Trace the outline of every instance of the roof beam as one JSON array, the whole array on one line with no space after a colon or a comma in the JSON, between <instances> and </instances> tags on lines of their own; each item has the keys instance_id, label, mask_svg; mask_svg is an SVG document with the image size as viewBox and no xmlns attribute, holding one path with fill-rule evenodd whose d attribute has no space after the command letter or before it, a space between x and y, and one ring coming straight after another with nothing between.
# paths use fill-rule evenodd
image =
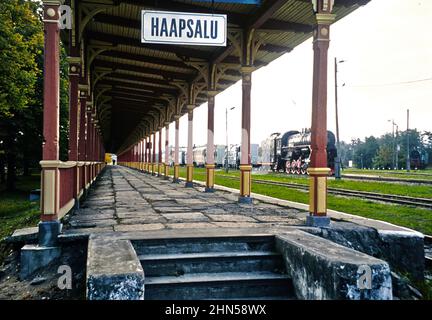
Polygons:
<instances>
[{"instance_id":1,"label":"roof beam","mask_svg":"<svg viewBox=\"0 0 432 320\"><path fill-rule=\"evenodd\" d=\"M251 29L258 29L273 16L274 13L287 3L287 1L285 0L268 0L264 2L264 3L258 10L256 13L248 22L247 28L250 30Z\"/></svg>"},{"instance_id":2,"label":"roof beam","mask_svg":"<svg viewBox=\"0 0 432 320\"><path fill-rule=\"evenodd\" d=\"M142 99L132 97L127 95L123 96L117 96L115 97L115 101L121 100L134 101L138 103L144 104L149 102L148 101L140 100ZM113 105L115 105L115 102L113 102ZM162 104L161 102L157 102L157 103L161 103ZM165 105L162 106L165 107Z\"/></svg>"},{"instance_id":3,"label":"roof beam","mask_svg":"<svg viewBox=\"0 0 432 320\"><path fill-rule=\"evenodd\" d=\"M113 78L121 80L127 80L139 82L143 82L156 84L160 85L169 86L173 88L168 81L158 79L149 77L132 75L119 73L112 73L105 76L108 78Z\"/></svg>"},{"instance_id":4,"label":"roof beam","mask_svg":"<svg viewBox=\"0 0 432 320\"><path fill-rule=\"evenodd\" d=\"M108 85L122 87L134 90L151 90L157 92L169 94L175 96L179 93L177 89L172 89L156 87L143 84L139 84L127 82L118 82L114 80L104 79L97 83L103 85Z\"/></svg>"},{"instance_id":5,"label":"roof beam","mask_svg":"<svg viewBox=\"0 0 432 320\"><path fill-rule=\"evenodd\" d=\"M190 67L181 61L172 60L153 57L153 56L137 54L133 54L115 50L117 51L105 51L98 55L100 56L104 56L136 61L154 64L164 66L186 69L192 73L196 73L196 70Z\"/></svg>"},{"instance_id":6,"label":"roof beam","mask_svg":"<svg viewBox=\"0 0 432 320\"><path fill-rule=\"evenodd\" d=\"M181 57L187 57L204 60L208 59L208 52L196 49L180 46L172 46L153 44L144 44L140 42L140 39L121 36L106 33L90 31L87 31L87 37L91 40L95 40L110 43L114 45L119 44L135 47L144 48L151 50L166 52L174 54Z\"/></svg>"},{"instance_id":7,"label":"roof beam","mask_svg":"<svg viewBox=\"0 0 432 320\"><path fill-rule=\"evenodd\" d=\"M141 7L144 7L148 9L178 11L201 13L227 14L226 11L214 9L210 7L202 6L197 5L189 3L182 3L170 0L157 1L153 0L122 0L122 2ZM228 16L229 16L229 23L240 25L244 24L246 15L233 12L230 12Z\"/></svg>"},{"instance_id":8,"label":"roof beam","mask_svg":"<svg viewBox=\"0 0 432 320\"><path fill-rule=\"evenodd\" d=\"M371 1L369 0L337 0L339 1L335 1L335 7L350 7L356 5L365 5ZM298 0L296 1L307 3L311 3L311 0Z\"/></svg>"},{"instance_id":9,"label":"roof beam","mask_svg":"<svg viewBox=\"0 0 432 320\"><path fill-rule=\"evenodd\" d=\"M286 21L270 19L259 27L260 30L267 30L283 32L309 33L313 31L313 26L311 25L304 24L292 22L286 22Z\"/></svg>"},{"instance_id":10,"label":"roof beam","mask_svg":"<svg viewBox=\"0 0 432 320\"><path fill-rule=\"evenodd\" d=\"M145 94L141 94L138 92L132 90L117 88L116 88L106 94L109 95L117 95L115 94L123 95L127 95L137 97L147 101L161 101L165 103L166 103L166 100L162 98L156 96Z\"/></svg>"},{"instance_id":11,"label":"roof beam","mask_svg":"<svg viewBox=\"0 0 432 320\"><path fill-rule=\"evenodd\" d=\"M137 72L146 74L150 74L159 75L165 78L170 80L177 79L186 81L190 81L190 80L194 75L171 71L160 70L160 68L154 67L145 67L131 64L121 63L103 60L96 58L94 62L94 66L97 67L97 66L105 68L111 68L115 70L121 70Z\"/></svg>"},{"instance_id":12,"label":"roof beam","mask_svg":"<svg viewBox=\"0 0 432 320\"><path fill-rule=\"evenodd\" d=\"M274 53L283 53L292 51L292 48L290 47L280 45L276 45L268 43L267 43L260 45L260 50L269 52Z\"/></svg>"}]
</instances>

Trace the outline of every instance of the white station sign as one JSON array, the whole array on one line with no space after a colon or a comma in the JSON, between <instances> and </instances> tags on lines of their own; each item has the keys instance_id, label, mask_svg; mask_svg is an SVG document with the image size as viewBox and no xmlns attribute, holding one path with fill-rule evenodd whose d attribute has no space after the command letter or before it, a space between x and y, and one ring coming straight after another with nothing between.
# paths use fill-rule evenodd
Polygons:
<instances>
[{"instance_id":1,"label":"white station sign","mask_svg":"<svg viewBox=\"0 0 432 320\"><path fill-rule=\"evenodd\" d=\"M141 43L193 45L226 46L227 30L227 16L222 14L207 14L163 11L158 11L142 10L141 15Z\"/></svg>"}]
</instances>

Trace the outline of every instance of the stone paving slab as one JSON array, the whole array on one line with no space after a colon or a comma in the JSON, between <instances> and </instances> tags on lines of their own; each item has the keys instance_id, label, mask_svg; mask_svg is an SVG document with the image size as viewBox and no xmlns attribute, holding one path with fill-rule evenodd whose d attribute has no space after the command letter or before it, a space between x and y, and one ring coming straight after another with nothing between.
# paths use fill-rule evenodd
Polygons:
<instances>
[{"instance_id":1,"label":"stone paving slab","mask_svg":"<svg viewBox=\"0 0 432 320\"><path fill-rule=\"evenodd\" d=\"M162 215L170 222L181 222L200 221L207 221L210 219L201 213L197 212L183 212L181 213L163 213Z\"/></svg>"},{"instance_id":2,"label":"stone paving slab","mask_svg":"<svg viewBox=\"0 0 432 320\"><path fill-rule=\"evenodd\" d=\"M155 210L162 213L180 213L190 211L191 209L187 207L180 207L172 206L170 207L155 207Z\"/></svg>"},{"instance_id":3,"label":"stone paving slab","mask_svg":"<svg viewBox=\"0 0 432 320\"><path fill-rule=\"evenodd\" d=\"M223 215L219 214L209 214L207 215L210 219L210 220L218 222L258 222L254 218L242 215L237 215L227 214Z\"/></svg>"},{"instance_id":4,"label":"stone paving slab","mask_svg":"<svg viewBox=\"0 0 432 320\"><path fill-rule=\"evenodd\" d=\"M238 227L243 228L247 228L260 227L260 224L258 223L244 222L214 222L215 225L219 227L229 228Z\"/></svg>"},{"instance_id":5,"label":"stone paving slab","mask_svg":"<svg viewBox=\"0 0 432 320\"><path fill-rule=\"evenodd\" d=\"M118 225L114 227L115 232L116 231L124 232L135 231L142 231L155 230L164 229L165 225L161 223L147 223L145 224L125 225Z\"/></svg>"},{"instance_id":6,"label":"stone paving slab","mask_svg":"<svg viewBox=\"0 0 432 320\"><path fill-rule=\"evenodd\" d=\"M120 224L136 224L155 223L165 222L168 220L163 217L157 215L154 215L150 216L139 217L129 218L121 218L120 220Z\"/></svg>"},{"instance_id":7,"label":"stone paving slab","mask_svg":"<svg viewBox=\"0 0 432 320\"><path fill-rule=\"evenodd\" d=\"M185 188L184 183L176 183L130 169L118 166L108 166L89 191L87 198L81 209L77 210L65 226L67 233L78 234L84 233L117 232L121 233L148 232L155 230L182 230L186 229L197 230L202 229L206 230L224 228L231 229L235 228L246 229L299 226L304 225L306 215L306 211L270 204L255 200L253 204L239 204L237 195L230 192L218 191L214 193L205 193L202 186L190 188Z\"/></svg>"},{"instance_id":8,"label":"stone paving slab","mask_svg":"<svg viewBox=\"0 0 432 320\"><path fill-rule=\"evenodd\" d=\"M217 225L206 222L199 222L195 223L170 223L166 225L168 228L177 229L192 229L211 228L215 228L216 226Z\"/></svg>"}]
</instances>

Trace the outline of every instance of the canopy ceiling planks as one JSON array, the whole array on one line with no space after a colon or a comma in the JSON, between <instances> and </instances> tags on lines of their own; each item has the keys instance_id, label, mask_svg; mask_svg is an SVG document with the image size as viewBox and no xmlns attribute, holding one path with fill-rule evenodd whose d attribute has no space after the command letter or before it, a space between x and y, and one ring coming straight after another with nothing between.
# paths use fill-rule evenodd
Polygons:
<instances>
[{"instance_id":1,"label":"canopy ceiling planks","mask_svg":"<svg viewBox=\"0 0 432 320\"><path fill-rule=\"evenodd\" d=\"M61 36L70 56L80 56L82 63L82 83L88 85L94 114L99 124L107 152L121 153L142 138L144 133L150 134L168 122L173 121L175 115L184 115L187 111L186 106L191 102L187 88L194 86L196 99L193 101L197 106L206 102L210 78L208 66L217 66L218 75L214 84L214 91L221 92L242 78L239 69L247 63L242 53L245 35L252 35L254 41L258 43L253 60L254 70L264 66L311 37L315 21L311 0L263 0L260 6L229 3L215 3L187 0L69 0L65 2L73 8L73 31L63 31ZM148 44L141 44L141 28L140 13L144 9L186 12L227 14L228 24L228 45L224 47ZM366 4L370 0L336 0L333 11L338 21L360 6Z\"/></svg>"}]
</instances>

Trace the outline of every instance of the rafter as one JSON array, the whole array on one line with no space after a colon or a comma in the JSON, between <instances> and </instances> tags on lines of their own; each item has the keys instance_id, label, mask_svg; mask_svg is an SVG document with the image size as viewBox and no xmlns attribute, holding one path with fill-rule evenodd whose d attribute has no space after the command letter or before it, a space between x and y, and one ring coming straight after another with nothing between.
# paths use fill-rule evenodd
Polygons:
<instances>
[{"instance_id":1,"label":"rafter","mask_svg":"<svg viewBox=\"0 0 432 320\"><path fill-rule=\"evenodd\" d=\"M208 52L202 50L196 49L180 46L170 46L154 44L144 44L140 43L139 39L121 36L98 32L91 31L87 31L87 37L93 40L95 40L113 44L120 44L129 46L134 47L145 48L156 51L169 52L178 56L187 58L186 57L205 60L208 56Z\"/></svg>"},{"instance_id":2,"label":"rafter","mask_svg":"<svg viewBox=\"0 0 432 320\"><path fill-rule=\"evenodd\" d=\"M160 70L160 68L144 67L131 64L113 62L104 60L96 59L94 63L95 67L100 67L111 68L115 70L121 70L137 72L148 74L154 74L159 75L167 79L178 79L187 81L191 79L194 75L171 71Z\"/></svg>"},{"instance_id":3,"label":"rafter","mask_svg":"<svg viewBox=\"0 0 432 320\"><path fill-rule=\"evenodd\" d=\"M158 65L171 67L180 68L187 70L192 73L196 72L195 70L189 67L182 61L173 60L154 57L149 55L139 54L133 54L116 50L117 51L107 51L100 54L100 56L104 56L124 59L128 60L137 61L154 64Z\"/></svg>"},{"instance_id":4,"label":"rafter","mask_svg":"<svg viewBox=\"0 0 432 320\"><path fill-rule=\"evenodd\" d=\"M138 84L127 82L119 82L111 80L105 79L104 79L98 84L103 85L108 85L136 90L140 91L152 91L156 93L154 94L162 94L164 93L169 94L174 96L178 94L178 90L176 89L161 88L159 87L151 86L143 84Z\"/></svg>"}]
</instances>

